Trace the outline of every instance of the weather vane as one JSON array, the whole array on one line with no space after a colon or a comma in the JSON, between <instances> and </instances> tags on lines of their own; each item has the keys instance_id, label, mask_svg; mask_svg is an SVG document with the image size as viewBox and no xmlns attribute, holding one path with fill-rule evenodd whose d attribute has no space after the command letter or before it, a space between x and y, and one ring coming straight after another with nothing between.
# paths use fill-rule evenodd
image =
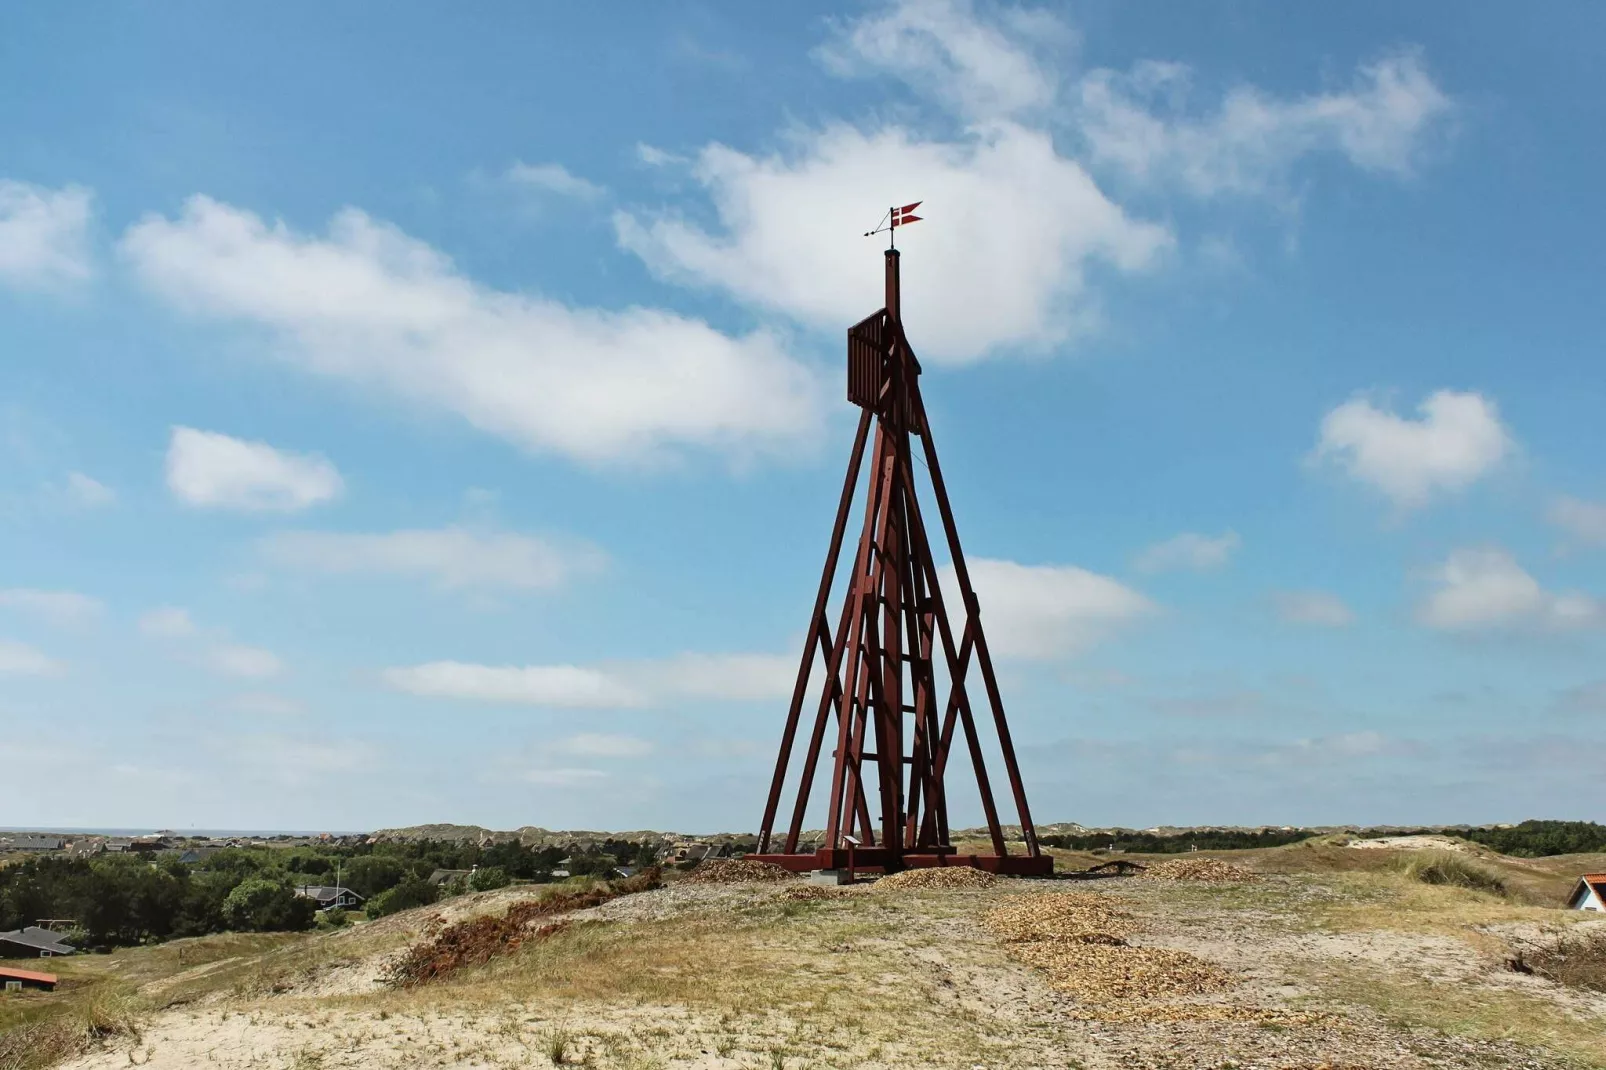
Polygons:
<instances>
[{"instance_id":1,"label":"weather vane","mask_svg":"<svg viewBox=\"0 0 1606 1070\"><path fill-rule=\"evenodd\" d=\"M865 232L864 236L871 236L884 232L889 234L889 249L895 249L895 229L921 220L922 217L912 214L923 202L918 201L901 207L890 208L882 217L875 229L869 232Z\"/></svg>"}]
</instances>

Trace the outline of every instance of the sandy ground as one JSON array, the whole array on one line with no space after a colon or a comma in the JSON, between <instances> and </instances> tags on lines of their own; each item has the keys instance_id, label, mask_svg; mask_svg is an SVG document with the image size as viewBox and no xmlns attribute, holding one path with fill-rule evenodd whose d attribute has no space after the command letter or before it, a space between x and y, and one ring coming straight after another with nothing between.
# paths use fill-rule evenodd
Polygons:
<instances>
[{"instance_id":1,"label":"sandy ground","mask_svg":"<svg viewBox=\"0 0 1606 1070\"><path fill-rule=\"evenodd\" d=\"M67 1064L71 1070L215 1068L506 1067L561 1064L629 1068L757 1068L949 1066L959 1068L1172 1068L1270 1070L1511 1067L1558 1070L1573 1064L1506 1042L1468 1040L1390 1025L1365 1010L1327 1003L1309 978L1327 968L1351 968L1549 1000L1606 1030L1606 997L1581 995L1501 969L1498 958L1454 936L1385 931L1312 931L1297 924L1301 901L1316 893L1298 879L1274 877L1262 898L1277 908L1213 902L1198 889L1151 881L1005 882L992 889L897 896L898 929L815 949L826 957L869 964L870 980L919 995L908 1039L829 1016L644 1001L625 990L606 1002L499 998L494 989L476 989L476 999L423 992L401 1002L379 980L392 949L361 951L379 936L415 938L433 919L503 909L526 892L486 893L326 938L331 953L274 993L248 997L218 995L161 1013L135 1042L125 1041ZM1144 923L1133 942L1186 951L1232 971L1238 985L1208 1004L1246 1016L1247 1020L1118 1020L1052 989L1043 975L1018 961L978 924L981 913L1007 895L1044 890L1090 892L1117 898ZM776 905L784 888L751 886L678 886L629 897L575 915L577 921L627 926L725 916ZM963 1044L929 1042L958 1023ZM876 892L854 890L866 911L879 909ZM721 969L716 948L702 968ZM809 935L807 914L794 923Z\"/></svg>"},{"instance_id":2,"label":"sandy ground","mask_svg":"<svg viewBox=\"0 0 1606 1070\"><path fill-rule=\"evenodd\" d=\"M1433 835L1409 835L1405 836L1385 837L1352 841L1346 845L1351 848L1360 849L1433 850L1467 853L1476 853L1468 843L1443 836Z\"/></svg>"}]
</instances>

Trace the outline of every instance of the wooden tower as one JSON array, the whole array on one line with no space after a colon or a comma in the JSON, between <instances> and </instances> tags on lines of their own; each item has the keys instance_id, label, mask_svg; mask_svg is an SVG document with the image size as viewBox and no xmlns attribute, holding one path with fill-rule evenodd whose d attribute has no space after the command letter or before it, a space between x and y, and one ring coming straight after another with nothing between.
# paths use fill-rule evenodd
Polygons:
<instances>
[{"instance_id":1,"label":"wooden tower","mask_svg":"<svg viewBox=\"0 0 1606 1070\"><path fill-rule=\"evenodd\" d=\"M900 312L899 252L885 253L885 306L848 330L848 399L862 411L762 822L757 858L796 870L973 865L990 871L1023 875L1051 873L1053 860L1039 849L984 632L919 389L920 366L905 337ZM945 780L956 734L961 737L977 782L993 853L961 856L951 842ZM981 725L967 687L978 673L1021 828L1024 849L1008 853L982 750ZM929 476L962 610L957 634L951 625L916 488L913 443L917 440ZM830 629L827 608L873 420L874 432L864 518L836 631ZM824 660L825 678L802 761L792 813L777 845L775 827L815 660ZM799 853L799 840L817 769L829 757L831 778L824 841L815 852ZM947 694L940 694L935 666L945 669Z\"/></svg>"}]
</instances>

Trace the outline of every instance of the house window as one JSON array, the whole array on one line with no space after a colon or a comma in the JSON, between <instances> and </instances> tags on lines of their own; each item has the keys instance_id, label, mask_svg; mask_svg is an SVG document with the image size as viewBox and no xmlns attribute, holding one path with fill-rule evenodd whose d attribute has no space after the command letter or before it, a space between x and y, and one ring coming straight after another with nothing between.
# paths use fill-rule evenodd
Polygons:
<instances>
[{"instance_id":1,"label":"house window","mask_svg":"<svg viewBox=\"0 0 1606 1070\"><path fill-rule=\"evenodd\" d=\"M15 980L6 980L4 987L6 992L20 992L23 986L21 981Z\"/></svg>"}]
</instances>

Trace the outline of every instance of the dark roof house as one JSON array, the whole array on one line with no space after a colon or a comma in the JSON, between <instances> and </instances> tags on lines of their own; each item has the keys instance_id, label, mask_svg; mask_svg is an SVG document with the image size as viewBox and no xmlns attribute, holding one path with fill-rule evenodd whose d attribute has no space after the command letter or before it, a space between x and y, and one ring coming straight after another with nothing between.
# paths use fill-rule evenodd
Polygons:
<instances>
[{"instance_id":1,"label":"dark roof house","mask_svg":"<svg viewBox=\"0 0 1606 1070\"><path fill-rule=\"evenodd\" d=\"M65 849L66 843L62 837L35 835L18 835L12 837L9 844L5 845L5 849L17 851L55 851Z\"/></svg>"},{"instance_id":2,"label":"dark roof house","mask_svg":"<svg viewBox=\"0 0 1606 1070\"><path fill-rule=\"evenodd\" d=\"M303 885L296 889L296 895L315 900L320 911L337 907L344 909L354 909L362 905L365 898L349 888L331 886Z\"/></svg>"},{"instance_id":3,"label":"dark roof house","mask_svg":"<svg viewBox=\"0 0 1606 1070\"><path fill-rule=\"evenodd\" d=\"M29 926L22 929L0 933L0 957L11 958L28 958L49 957L74 954L77 949L63 941L61 935L37 926Z\"/></svg>"}]
</instances>

